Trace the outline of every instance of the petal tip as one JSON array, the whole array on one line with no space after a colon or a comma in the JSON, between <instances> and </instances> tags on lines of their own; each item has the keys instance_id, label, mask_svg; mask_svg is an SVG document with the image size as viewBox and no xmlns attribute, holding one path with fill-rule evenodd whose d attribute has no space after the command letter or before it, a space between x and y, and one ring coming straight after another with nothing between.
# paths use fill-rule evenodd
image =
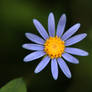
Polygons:
<instances>
[{"instance_id":1,"label":"petal tip","mask_svg":"<svg viewBox=\"0 0 92 92\"><path fill-rule=\"evenodd\" d=\"M80 28L81 24L79 23L77 23L74 25L77 30Z\"/></svg>"},{"instance_id":2,"label":"petal tip","mask_svg":"<svg viewBox=\"0 0 92 92\"><path fill-rule=\"evenodd\" d=\"M52 11L51 13L50 11L49 16L53 17L54 15Z\"/></svg>"},{"instance_id":3,"label":"petal tip","mask_svg":"<svg viewBox=\"0 0 92 92\"><path fill-rule=\"evenodd\" d=\"M84 39L85 37L86 39L87 35L86 33L82 33Z\"/></svg>"},{"instance_id":4,"label":"petal tip","mask_svg":"<svg viewBox=\"0 0 92 92\"><path fill-rule=\"evenodd\" d=\"M86 51L83 51L81 56L88 56L90 54Z\"/></svg>"},{"instance_id":5,"label":"petal tip","mask_svg":"<svg viewBox=\"0 0 92 92\"><path fill-rule=\"evenodd\" d=\"M67 73L66 77L69 79L73 78L72 77L72 75L70 71L69 73Z\"/></svg>"},{"instance_id":6,"label":"petal tip","mask_svg":"<svg viewBox=\"0 0 92 92\"><path fill-rule=\"evenodd\" d=\"M66 17L66 14L64 13L61 15L64 17Z\"/></svg>"},{"instance_id":7,"label":"petal tip","mask_svg":"<svg viewBox=\"0 0 92 92\"><path fill-rule=\"evenodd\" d=\"M26 56L23 60L25 62L27 62L30 61L26 59Z\"/></svg>"},{"instance_id":8,"label":"petal tip","mask_svg":"<svg viewBox=\"0 0 92 92\"><path fill-rule=\"evenodd\" d=\"M70 73L69 76L66 77L69 79L73 78L72 77L72 75Z\"/></svg>"},{"instance_id":9,"label":"petal tip","mask_svg":"<svg viewBox=\"0 0 92 92\"><path fill-rule=\"evenodd\" d=\"M75 64L79 64L79 61L75 63Z\"/></svg>"},{"instance_id":10,"label":"petal tip","mask_svg":"<svg viewBox=\"0 0 92 92\"><path fill-rule=\"evenodd\" d=\"M85 56L88 56L90 54L87 52L86 51Z\"/></svg>"},{"instance_id":11,"label":"petal tip","mask_svg":"<svg viewBox=\"0 0 92 92\"><path fill-rule=\"evenodd\" d=\"M50 11L49 16L50 14L53 15L53 12L51 12Z\"/></svg>"},{"instance_id":12,"label":"petal tip","mask_svg":"<svg viewBox=\"0 0 92 92\"><path fill-rule=\"evenodd\" d=\"M59 78L57 77L53 77L54 80L57 80Z\"/></svg>"},{"instance_id":13,"label":"petal tip","mask_svg":"<svg viewBox=\"0 0 92 92\"><path fill-rule=\"evenodd\" d=\"M20 47L25 48L25 44L24 44Z\"/></svg>"},{"instance_id":14,"label":"petal tip","mask_svg":"<svg viewBox=\"0 0 92 92\"><path fill-rule=\"evenodd\" d=\"M77 58L75 63L74 61L74 64L79 64L79 60Z\"/></svg>"},{"instance_id":15,"label":"petal tip","mask_svg":"<svg viewBox=\"0 0 92 92\"><path fill-rule=\"evenodd\" d=\"M84 32L85 38L87 36L86 32L85 34Z\"/></svg>"},{"instance_id":16,"label":"petal tip","mask_svg":"<svg viewBox=\"0 0 92 92\"><path fill-rule=\"evenodd\" d=\"M34 25L36 21L37 23L37 19L33 19L33 20Z\"/></svg>"},{"instance_id":17,"label":"petal tip","mask_svg":"<svg viewBox=\"0 0 92 92\"><path fill-rule=\"evenodd\" d=\"M80 27L82 25L79 23L77 23L77 26Z\"/></svg>"},{"instance_id":18,"label":"petal tip","mask_svg":"<svg viewBox=\"0 0 92 92\"><path fill-rule=\"evenodd\" d=\"M36 68L34 72L35 74L39 73Z\"/></svg>"},{"instance_id":19,"label":"petal tip","mask_svg":"<svg viewBox=\"0 0 92 92\"><path fill-rule=\"evenodd\" d=\"M27 38L30 33L26 32L28 33L25 33L25 35Z\"/></svg>"}]
</instances>

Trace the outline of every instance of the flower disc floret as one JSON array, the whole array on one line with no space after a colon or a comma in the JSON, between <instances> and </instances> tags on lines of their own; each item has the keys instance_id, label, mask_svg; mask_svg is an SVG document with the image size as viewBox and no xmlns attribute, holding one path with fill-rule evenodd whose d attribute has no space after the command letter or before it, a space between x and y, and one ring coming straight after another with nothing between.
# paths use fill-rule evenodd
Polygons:
<instances>
[{"instance_id":1,"label":"flower disc floret","mask_svg":"<svg viewBox=\"0 0 92 92\"><path fill-rule=\"evenodd\" d=\"M64 51L65 45L64 46L64 41L61 40L60 37L56 37L58 36L54 37L49 37L49 39L47 39L44 45L44 50L48 56L51 56L49 57L53 59L54 58L62 57L61 56Z\"/></svg>"}]
</instances>

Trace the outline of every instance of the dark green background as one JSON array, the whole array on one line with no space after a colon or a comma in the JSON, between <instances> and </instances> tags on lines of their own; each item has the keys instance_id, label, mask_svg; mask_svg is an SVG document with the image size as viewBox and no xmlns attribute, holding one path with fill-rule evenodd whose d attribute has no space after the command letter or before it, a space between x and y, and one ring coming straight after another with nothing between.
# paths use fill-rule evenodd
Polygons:
<instances>
[{"instance_id":1,"label":"dark green background","mask_svg":"<svg viewBox=\"0 0 92 92\"><path fill-rule=\"evenodd\" d=\"M0 0L0 87L4 86L7 82L15 78L19 77L23 77L25 80L28 88L28 92L57 92L61 91L62 92L92 92L92 0L54 0L6 0ZM31 52L26 50L21 47L22 44L30 42L24 35L27 32L31 32L36 34L39 35L32 22L32 18L37 18L44 26L47 30L47 20L49 12L53 12L55 16L56 23L56 25L58 21L61 15L61 14L66 13L67 19L67 21L66 30L74 24L79 22L80 24L81 22L81 27L77 33L76 34L84 32L86 32L88 35L85 40L79 43L74 45L74 47L78 47L83 49L89 52L89 56L85 57L83 57L75 56L79 59L80 63L81 64L76 65L68 63L67 63L72 73L72 77L71 79L67 79L63 74L59 68L59 77L57 81L53 80L50 69L50 62L49 64L42 72L36 75L34 74L34 70L37 65L40 61L42 59L39 59L35 61L27 63L24 63L23 60L24 56Z\"/></svg>"}]
</instances>

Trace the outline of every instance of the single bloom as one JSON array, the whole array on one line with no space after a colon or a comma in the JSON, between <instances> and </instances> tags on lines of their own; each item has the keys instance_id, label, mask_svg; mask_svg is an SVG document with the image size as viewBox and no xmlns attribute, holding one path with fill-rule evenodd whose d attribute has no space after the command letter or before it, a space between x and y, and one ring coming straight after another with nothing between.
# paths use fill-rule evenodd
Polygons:
<instances>
[{"instance_id":1,"label":"single bloom","mask_svg":"<svg viewBox=\"0 0 92 92\"><path fill-rule=\"evenodd\" d=\"M48 34L47 32L40 22L36 19L33 19L33 23L35 26L37 30L40 34L42 37L42 38L34 34L30 33L26 33L25 36L30 40L35 43L32 43L34 44L28 43L24 44L22 47L28 50L30 50L35 51L31 53L24 58L24 62L28 62L39 58L42 57L43 57L43 58L39 64L37 66L34 72L37 73L38 73L44 69L50 61L51 63L51 72L54 79L57 80L58 76L58 64L60 68L67 78L71 78L71 73L65 61L66 59L66 61L71 63L78 64L79 62L79 60L73 56L71 55L86 56L88 55L88 52L85 51L77 48L70 47L70 46L75 44L79 42L84 39L87 35L88 34L84 33L73 36L78 30L80 27L80 23L77 23L71 27L64 33L64 31L66 23L66 15L64 14L63 13L59 20L56 31L55 30L55 21L53 13L51 12L48 17Z\"/></svg>"}]
</instances>

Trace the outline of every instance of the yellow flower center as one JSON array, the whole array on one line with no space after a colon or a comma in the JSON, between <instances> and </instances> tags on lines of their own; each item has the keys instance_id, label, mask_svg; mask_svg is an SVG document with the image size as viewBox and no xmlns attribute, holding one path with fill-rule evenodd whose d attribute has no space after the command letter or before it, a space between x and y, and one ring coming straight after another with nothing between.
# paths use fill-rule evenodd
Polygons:
<instances>
[{"instance_id":1,"label":"yellow flower center","mask_svg":"<svg viewBox=\"0 0 92 92\"><path fill-rule=\"evenodd\" d=\"M60 37L56 37L58 36L54 37L50 37L49 39L47 39L44 45L44 51L48 54L46 55L50 56L51 59L61 57L61 56L64 51L65 45L64 46L64 41L61 40Z\"/></svg>"}]
</instances>

